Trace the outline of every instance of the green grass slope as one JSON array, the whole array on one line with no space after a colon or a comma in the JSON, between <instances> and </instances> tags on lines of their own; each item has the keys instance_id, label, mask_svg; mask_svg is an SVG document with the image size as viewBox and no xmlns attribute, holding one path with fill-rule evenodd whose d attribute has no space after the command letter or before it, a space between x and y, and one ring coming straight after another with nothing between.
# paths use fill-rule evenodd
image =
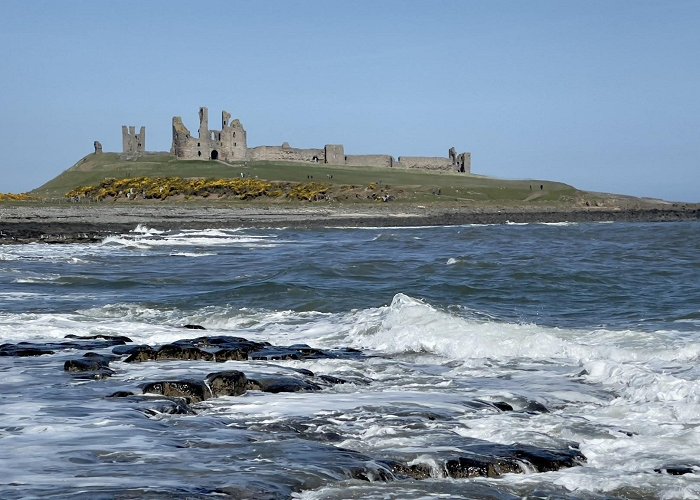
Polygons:
<instances>
[{"instance_id":1,"label":"green grass slope","mask_svg":"<svg viewBox=\"0 0 700 500\"><path fill-rule=\"evenodd\" d=\"M571 203L582 194L571 186L561 183L538 180L504 180L458 173L369 167L329 166L331 165L273 162L246 162L230 164L218 161L178 160L166 153L149 153L132 160L122 159L118 153L104 153L99 155L90 154L52 180L34 190L31 194L46 199L62 199L67 192L81 186L96 185L106 178L171 177L217 179L229 179L240 178L242 173L249 178L257 178L272 181L306 183L310 181L327 184L335 188L353 186L357 189L371 185L389 188L390 192L402 193L396 200L421 203L439 202L490 202L502 204L556 202ZM351 201L367 201L364 197L355 196Z\"/></svg>"}]
</instances>

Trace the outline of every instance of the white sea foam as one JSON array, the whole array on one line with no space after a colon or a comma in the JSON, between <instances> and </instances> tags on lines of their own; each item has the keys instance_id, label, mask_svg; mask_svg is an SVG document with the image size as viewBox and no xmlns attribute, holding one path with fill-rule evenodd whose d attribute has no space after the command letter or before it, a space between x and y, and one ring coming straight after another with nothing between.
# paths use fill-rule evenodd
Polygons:
<instances>
[{"instance_id":1,"label":"white sea foam","mask_svg":"<svg viewBox=\"0 0 700 500\"><path fill-rule=\"evenodd\" d=\"M119 246L145 250L153 248L177 246L237 246L253 248L273 248L283 242L277 240L278 234L263 235L259 234L249 235L244 234L241 229L231 229L185 230L173 232L151 230L147 228L142 228L127 234L108 236L102 241L102 245L109 246Z\"/></svg>"},{"instance_id":2,"label":"white sea foam","mask_svg":"<svg viewBox=\"0 0 700 500\"><path fill-rule=\"evenodd\" d=\"M201 253L193 252L172 252L171 251L170 256L187 257L195 257L193 258L199 257L212 256L216 255L216 253L206 252Z\"/></svg>"}]
</instances>

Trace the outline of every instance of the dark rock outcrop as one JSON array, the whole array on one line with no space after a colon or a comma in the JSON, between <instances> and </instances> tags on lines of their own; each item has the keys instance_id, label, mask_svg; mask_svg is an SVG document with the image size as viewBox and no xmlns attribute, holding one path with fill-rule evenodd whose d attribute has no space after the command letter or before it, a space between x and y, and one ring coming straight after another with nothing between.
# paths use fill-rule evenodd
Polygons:
<instances>
[{"instance_id":1,"label":"dark rock outcrop","mask_svg":"<svg viewBox=\"0 0 700 500\"><path fill-rule=\"evenodd\" d=\"M294 392L308 392L317 391L322 388L318 385L296 377L278 376L266 376L260 377L253 380L249 380L248 388L252 390L258 390L271 393Z\"/></svg>"},{"instance_id":2,"label":"dark rock outcrop","mask_svg":"<svg viewBox=\"0 0 700 500\"><path fill-rule=\"evenodd\" d=\"M574 446L559 450L551 450L523 444L503 445L484 443L474 448L474 452L445 461L445 471L451 478L488 477L495 478L507 473L520 473L527 472L526 467L528 466L538 472L553 471L578 465L585 461L585 456Z\"/></svg>"},{"instance_id":3,"label":"dark rock outcrop","mask_svg":"<svg viewBox=\"0 0 700 500\"><path fill-rule=\"evenodd\" d=\"M244 373L239 371L232 370L215 373L211 373L206 377L206 381L214 397L229 396L239 396L245 393L248 389L249 385L249 381Z\"/></svg>"},{"instance_id":4,"label":"dark rock outcrop","mask_svg":"<svg viewBox=\"0 0 700 500\"><path fill-rule=\"evenodd\" d=\"M180 381L161 381L146 384L143 388L143 393L159 394L171 398L184 398L188 403L197 403L203 401L212 397L212 393L203 381L185 380Z\"/></svg>"},{"instance_id":5,"label":"dark rock outcrop","mask_svg":"<svg viewBox=\"0 0 700 500\"><path fill-rule=\"evenodd\" d=\"M21 342L17 344L4 344L0 345L0 356L28 357L46 355L54 354L55 351L44 346L32 344L27 342Z\"/></svg>"},{"instance_id":6,"label":"dark rock outcrop","mask_svg":"<svg viewBox=\"0 0 700 500\"><path fill-rule=\"evenodd\" d=\"M70 359L64 362L64 371L71 373L80 378L98 379L97 380L108 378L113 375L114 371L109 368L109 363L117 358L116 356L99 354L94 352L89 352L84 354L81 358Z\"/></svg>"},{"instance_id":7,"label":"dark rock outcrop","mask_svg":"<svg viewBox=\"0 0 700 500\"><path fill-rule=\"evenodd\" d=\"M691 474L695 473L695 469L693 466L686 464L671 464L669 465L665 465L661 467L653 470L656 472L664 474L675 475L680 475Z\"/></svg>"}]
</instances>

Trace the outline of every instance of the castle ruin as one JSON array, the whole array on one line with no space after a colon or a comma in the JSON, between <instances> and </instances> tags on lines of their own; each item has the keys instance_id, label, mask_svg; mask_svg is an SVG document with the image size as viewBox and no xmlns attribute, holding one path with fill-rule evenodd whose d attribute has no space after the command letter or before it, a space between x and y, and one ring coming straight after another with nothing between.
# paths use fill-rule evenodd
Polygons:
<instances>
[{"instance_id":1,"label":"castle ruin","mask_svg":"<svg viewBox=\"0 0 700 500\"><path fill-rule=\"evenodd\" d=\"M210 130L208 109L202 106L199 110L199 123L198 136L194 137L184 124L180 116L174 116L172 120L172 143L171 152L177 159L192 160L216 160L226 162L261 161L276 161L324 164L340 166L363 166L461 172L471 174L471 156L469 152L457 153L454 147L450 148L447 157L401 156L396 159L392 156L384 154L370 155L346 155L343 144L327 144L322 148L294 148L285 142L280 146L266 146L248 147L246 130L238 119L231 119L231 114L225 111L221 112L221 130ZM122 126L123 156L127 158L135 158L145 153L145 127L141 127L137 134L134 126ZM101 153L101 144L95 141L95 154Z\"/></svg>"},{"instance_id":2,"label":"castle ruin","mask_svg":"<svg viewBox=\"0 0 700 500\"><path fill-rule=\"evenodd\" d=\"M395 159L390 155L346 155L342 144L328 144L321 148L293 148L286 142L279 146L260 146L248 148L246 132L238 118L231 121L231 116L227 111L222 112L221 130L209 130L208 109L202 106L199 111L199 128L198 137L193 137L179 115L172 118L172 146L171 151L178 159L199 160L219 160L227 162L246 161L279 161L354 166L370 166L396 168L451 171L471 173L471 154L467 152L457 154L455 148L450 148L447 157L432 157L402 156Z\"/></svg>"},{"instance_id":3,"label":"castle ruin","mask_svg":"<svg viewBox=\"0 0 700 500\"><path fill-rule=\"evenodd\" d=\"M145 146L145 127L140 127L139 133L135 133L135 126L122 126L122 132L123 154L128 157L132 157L141 155L146 151Z\"/></svg>"}]
</instances>

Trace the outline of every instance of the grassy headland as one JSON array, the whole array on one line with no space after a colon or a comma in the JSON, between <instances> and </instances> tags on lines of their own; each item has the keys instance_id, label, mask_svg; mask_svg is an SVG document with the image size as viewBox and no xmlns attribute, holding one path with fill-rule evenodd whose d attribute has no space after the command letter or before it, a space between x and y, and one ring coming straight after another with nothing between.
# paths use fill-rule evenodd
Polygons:
<instances>
[{"instance_id":1,"label":"grassy headland","mask_svg":"<svg viewBox=\"0 0 700 500\"><path fill-rule=\"evenodd\" d=\"M68 195L94 200L113 200L234 201L242 199L275 202L301 200L321 200L345 203L365 203L380 200L409 203L487 204L520 205L557 204L580 205L600 202L600 197L579 191L566 184L542 180L505 180L448 172L439 172L371 167L355 167L314 164L272 162L246 162L229 164L217 161L195 161L177 160L167 153L150 153L129 161L114 153L105 153L100 155L88 155L71 168L30 193L44 200L63 199ZM254 196L240 190L241 179L267 181L266 189L260 189L259 184L249 183ZM321 192L322 196L303 196L298 193L309 191Z\"/></svg>"}]
</instances>

